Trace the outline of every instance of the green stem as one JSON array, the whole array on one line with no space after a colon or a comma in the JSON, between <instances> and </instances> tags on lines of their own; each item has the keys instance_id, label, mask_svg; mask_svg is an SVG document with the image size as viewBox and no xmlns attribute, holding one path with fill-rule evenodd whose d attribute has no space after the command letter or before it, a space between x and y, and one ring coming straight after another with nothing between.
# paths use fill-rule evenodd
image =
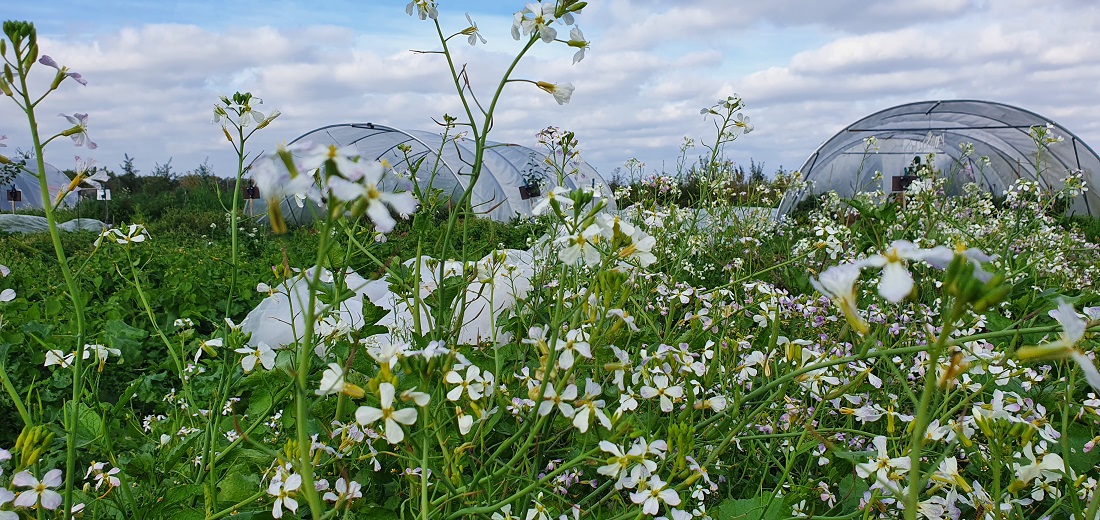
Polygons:
<instances>
[{"instance_id":1,"label":"green stem","mask_svg":"<svg viewBox=\"0 0 1100 520\"><path fill-rule=\"evenodd\" d=\"M936 341L928 351L929 357L926 365L924 386L914 422L910 442L910 466L908 476L908 492L905 498L905 508L904 512L906 520L917 520L917 507L923 481L920 469L920 462L926 429L930 421L929 414L929 407L936 384L939 358L948 344L948 338L954 329L954 324L962 310L957 301L955 309L945 322L943 328Z\"/></svg>"},{"instance_id":2,"label":"green stem","mask_svg":"<svg viewBox=\"0 0 1100 520\"><path fill-rule=\"evenodd\" d=\"M226 305L225 318L231 318L231 308L238 277L238 210L245 156L245 137L242 128L238 127L238 134L241 140L240 146L237 150L238 154L238 164L230 214L231 240L231 280L228 291Z\"/></svg>"},{"instance_id":3,"label":"green stem","mask_svg":"<svg viewBox=\"0 0 1100 520\"><path fill-rule=\"evenodd\" d=\"M28 96L27 79L27 69L21 66L17 66L20 85L37 165L39 186L51 241L74 309L76 350L73 365L73 383L66 430L66 463L64 491L64 518L70 518L73 498L76 468L76 427L78 420L78 405L83 387L83 362L85 331L84 303L80 289L74 277L58 232L56 217L49 191L43 154L43 144L40 136L32 102ZM22 50L14 44L16 63L21 64L24 58Z\"/></svg>"},{"instance_id":4,"label":"green stem","mask_svg":"<svg viewBox=\"0 0 1100 520\"><path fill-rule=\"evenodd\" d=\"M295 424L296 430L299 472L302 478L302 488L310 506L311 514L318 519L323 512L323 506L319 495L314 486L313 465L310 455L311 440L308 429L309 406L310 402L308 381L315 342L314 330L317 307L317 289L327 254L332 227L330 221L326 220L319 239L318 252L311 279L307 281L309 285L309 295L304 316L304 329L302 339L298 342L297 363L297 391L295 399Z\"/></svg>"},{"instance_id":5,"label":"green stem","mask_svg":"<svg viewBox=\"0 0 1100 520\"><path fill-rule=\"evenodd\" d=\"M266 490L261 490L248 498L239 502L228 508L206 517L210 520L215 520L234 514L239 509L257 501L266 494Z\"/></svg>"}]
</instances>

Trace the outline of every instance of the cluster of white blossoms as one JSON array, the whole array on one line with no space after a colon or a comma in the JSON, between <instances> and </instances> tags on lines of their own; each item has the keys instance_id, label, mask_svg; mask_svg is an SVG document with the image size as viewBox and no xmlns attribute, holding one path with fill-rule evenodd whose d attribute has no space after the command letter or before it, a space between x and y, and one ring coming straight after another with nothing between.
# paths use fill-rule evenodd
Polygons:
<instances>
[{"instance_id":1,"label":"cluster of white blossoms","mask_svg":"<svg viewBox=\"0 0 1100 520\"><path fill-rule=\"evenodd\" d=\"M277 153L260 159L252 170L253 180L266 202L273 229L278 233L285 233L286 229L280 205L291 196L301 208L307 200L338 215L346 213L354 217L365 215L371 220L379 232L388 233L395 227L396 221L392 214L406 218L417 210L418 203L409 191L396 191L383 185L389 170L387 163L362 158L353 146L339 148L334 145L323 146L305 142L279 147Z\"/></svg>"},{"instance_id":2,"label":"cluster of white blossoms","mask_svg":"<svg viewBox=\"0 0 1100 520\"><path fill-rule=\"evenodd\" d=\"M910 241L896 240L889 245L885 251L856 261L842 263L827 269L810 281L814 288L829 298L841 309L851 326L862 334L866 334L869 329L867 322L860 316L856 303L855 283L861 275L863 269L868 267L881 268L878 291L881 296L892 303L898 303L912 292L914 283L907 267L908 261L922 261L938 268L946 268L958 253L974 266L974 277L984 282L991 279L992 275L982 269L982 264L996 259L975 248L937 246L929 249L920 248Z\"/></svg>"},{"instance_id":3,"label":"cluster of white blossoms","mask_svg":"<svg viewBox=\"0 0 1100 520\"><path fill-rule=\"evenodd\" d=\"M559 185L548 192L545 198L536 203L532 211L536 216L550 212L562 221L552 242L558 248L557 257L567 265L582 264L592 269L607 261L611 267L639 266L645 268L656 262L657 258L652 251L657 241L641 227L615 214L600 213L605 203L598 192L581 189L570 191Z\"/></svg>"},{"instance_id":4,"label":"cluster of white blossoms","mask_svg":"<svg viewBox=\"0 0 1100 520\"><path fill-rule=\"evenodd\" d=\"M141 224L131 224L124 229L118 228L112 228L104 229L94 243L97 248L105 241L126 245L145 242L150 236L146 228Z\"/></svg>"}]
</instances>

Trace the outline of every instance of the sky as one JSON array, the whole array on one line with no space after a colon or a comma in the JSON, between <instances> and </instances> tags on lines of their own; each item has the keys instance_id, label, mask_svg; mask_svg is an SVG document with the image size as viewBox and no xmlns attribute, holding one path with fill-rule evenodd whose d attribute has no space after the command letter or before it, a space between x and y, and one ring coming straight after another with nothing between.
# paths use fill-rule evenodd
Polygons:
<instances>
[{"instance_id":1,"label":"sky","mask_svg":"<svg viewBox=\"0 0 1100 520\"><path fill-rule=\"evenodd\" d=\"M830 136L869 114L899 104L925 100L980 99L1020 106L1061 124L1095 149L1100 149L1100 5L1096 0L829 0L773 0L765 2L722 0L594 0L574 19L591 45L582 61L573 64L574 49L559 42L538 44L516 67L512 78L575 85L571 101L563 106L530 83L512 82L503 90L490 139L536 147L536 132L551 125L576 132L583 158L608 177L632 157L644 162L646 173L674 172L685 136L697 142L688 152L688 164L716 137L713 125L699 111L733 94L743 97L754 131L725 146L724 156L739 163L763 162L765 172L796 169ZM77 154L117 172L126 153L143 174L170 161L175 174L187 173L206 161L217 176L235 174L235 154L211 116L219 96L247 90L263 100L260 110L278 109L283 115L248 141L255 155L327 124L371 122L404 129L435 131L443 114L459 115L462 109L442 55L432 52L441 48L433 23L405 14L405 0L234 0L144 1L6 0L2 17L35 22L41 51L83 76L87 87L68 80L38 107L41 132L51 135L70 126L56 114L89 113L89 135L98 149L74 148L69 140L57 140L45 150L46 161L62 169L71 169ZM522 44L510 36L513 13L523 8L522 1L438 1L439 21L445 36L468 28L467 12L489 43L470 47L462 35L448 42L457 65L466 67L474 94L487 101ZM25 119L11 99L0 99L0 134L8 136L6 153L30 145ZM47 87L54 70L38 66L37 88ZM558 24L559 38L569 29Z\"/></svg>"}]
</instances>

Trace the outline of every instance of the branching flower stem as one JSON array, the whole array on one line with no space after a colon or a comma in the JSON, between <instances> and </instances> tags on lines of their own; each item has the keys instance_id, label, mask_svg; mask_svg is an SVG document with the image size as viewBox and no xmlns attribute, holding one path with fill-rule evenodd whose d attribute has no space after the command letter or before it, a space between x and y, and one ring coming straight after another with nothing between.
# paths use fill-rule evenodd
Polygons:
<instances>
[{"instance_id":1,"label":"branching flower stem","mask_svg":"<svg viewBox=\"0 0 1100 520\"><path fill-rule=\"evenodd\" d=\"M64 490L64 514L66 519L71 516L76 469L76 457L77 453L76 436L79 408L83 387L83 364L85 337L86 333L84 299L80 288L75 279L60 237L53 205L49 203L51 199L47 180L43 150L44 146L39 133L34 108L37 102L32 102L28 93L27 78L28 68L21 66L25 58L21 46L13 44L16 61L20 65L13 68L17 71L20 85L19 93L28 123L37 165L39 186L51 241L74 311L74 321L76 349L73 364L73 382L71 399L69 403L66 433L66 458Z\"/></svg>"}]
</instances>

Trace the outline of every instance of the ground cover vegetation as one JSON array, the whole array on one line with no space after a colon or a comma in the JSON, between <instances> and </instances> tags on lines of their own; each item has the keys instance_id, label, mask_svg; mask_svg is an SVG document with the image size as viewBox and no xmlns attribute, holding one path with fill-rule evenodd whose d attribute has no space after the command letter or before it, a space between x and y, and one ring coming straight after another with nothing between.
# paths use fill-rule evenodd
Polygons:
<instances>
[{"instance_id":1,"label":"ground cover vegetation","mask_svg":"<svg viewBox=\"0 0 1100 520\"><path fill-rule=\"evenodd\" d=\"M944 197L942 183L955 167L935 160L903 194L862 193L847 201L827 192L780 220L740 206L774 206L786 192L804 186L796 172L749 180L723 157L727 146L753 129L736 95L701 110L716 127L698 164L686 165L694 141L686 141L674 175L637 176L630 186L546 190L532 222L494 223L475 218L467 194L451 200L415 181L433 175L424 162L396 169L344 149L303 143L251 158L250 140L279 117L248 92L218 99L213 118L239 156L232 180L159 178L166 185L144 193L136 176L119 192L116 226L101 233L58 233L56 222L100 207L47 205L48 235L0 235L0 384L0 518L525 518L1096 518L1100 430L1100 379L1094 358L1100 322L1100 252L1094 219L1064 216L1065 200L1087 189L1073 171L1060 192L1023 179L1001 195L971 187L962 197ZM577 25L584 1L529 3L513 17L518 51L505 76L479 96L448 46L482 42L475 23L452 33L438 24L435 2L411 1L407 13L438 28L441 70L452 78L462 104L461 117L443 117L447 133L465 132L480 145L469 167L475 183L502 90L533 85L567 104L573 86L511 77L514 67L534 45L565 45L579 63L589 47ZM89 81L39 51L31 23L4 23L2 91L25 110L38 164L65 137L89 147L87 114L66 115L68 126L50 137L38 134L49 91ZM541 132L555 176L572 175L582 143L569 131ZM318 208L311 224L288 227L280 202ZM268 202L260 215L249 215L241 193L253 181ZM101 177L78 166L70 190L88 182L121 182ZM1037 167L1043 171L1044 129L1035 128ZM617 197L621 212L603 212L608 197ZM52 83L27 83L37 73Z\"/></svg>"}]
</instances>

